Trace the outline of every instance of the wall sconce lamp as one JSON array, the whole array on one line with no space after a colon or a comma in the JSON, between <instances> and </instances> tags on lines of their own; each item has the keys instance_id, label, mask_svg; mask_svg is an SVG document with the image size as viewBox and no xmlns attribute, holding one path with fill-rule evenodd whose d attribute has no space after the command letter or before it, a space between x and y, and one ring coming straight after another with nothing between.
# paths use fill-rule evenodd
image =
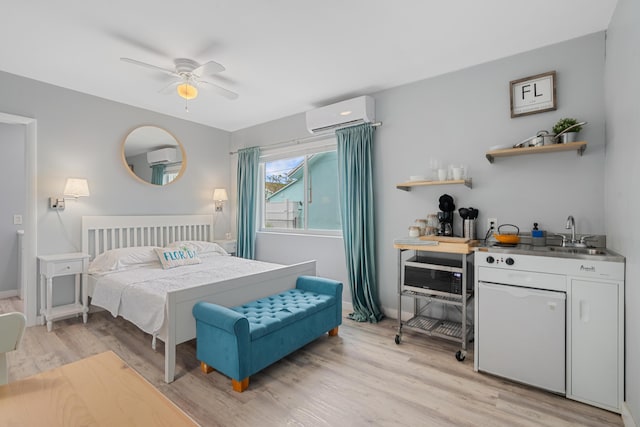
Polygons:
<instances>
[{"instance_id":1,"label":"wall sconce lamp","mask_svg":"<svg viewBox=\"0 0 640 427\"><path fill-rule=\"evenodd\" d=\"M214 191L213 197L215 205L215 212L222 212L223 208L223 203L228 200L228 197L227 192L225 188L215 188Z\"/></svg>"},{"instance_id":2,"label":"wall sconce lamp","mask_svg":"<svg viewBox=\"0 0 640 427\"><path fill-rule=\"evenodd\" d=\"M65 206L65 200L70 198L77 199L80 197L86 197L90 196L90 193L87 180L79 178L67 178L63 193L63 197L49 197L50 209L59 210L64 210Z\"/></svg>"}]
</instances>

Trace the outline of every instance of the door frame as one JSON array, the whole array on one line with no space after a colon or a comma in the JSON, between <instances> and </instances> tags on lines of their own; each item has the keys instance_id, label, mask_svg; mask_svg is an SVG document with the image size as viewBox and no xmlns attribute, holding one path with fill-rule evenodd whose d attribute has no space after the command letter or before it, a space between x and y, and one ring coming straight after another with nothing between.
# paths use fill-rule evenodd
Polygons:
<instances>
[{"instance_id":1,"label":"door frame","mask_svg":"<svg viewBox=\"0 0 640 427\"><path fill-rule=\"evenodd\" d=\"M23 262L25 267L21 274L23 290L23 310L27 320L27 326L34 326L37 322L37 267L36 263L37 251L37 120L33 118L0 112L0 123L21 125L25 125L25 173L26 201L24 247L25 258Z\"/></svg>"}]
</instances>

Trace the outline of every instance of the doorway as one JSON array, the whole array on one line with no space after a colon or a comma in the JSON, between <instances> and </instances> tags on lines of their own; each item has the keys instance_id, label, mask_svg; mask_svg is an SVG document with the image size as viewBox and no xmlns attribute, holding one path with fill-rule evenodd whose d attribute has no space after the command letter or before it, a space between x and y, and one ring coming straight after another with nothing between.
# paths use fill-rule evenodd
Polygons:
<instances>
[{"instance_id":1,"label":"doorway","mask_svg":"<svg viewBox=\"0 0 640 427\"><path fill-rule=\"evenodd\" d=\"M24 130L24 191L25 197L24 214L22 218L24 233L23 242L23 250L24 258L22 262L21 276L19 280L22 284L22 294L24 310L28 326L34 326L37 321L37 279L36 275L37 237L37 159L36 155L37 139L37 121L32 118L0 112L0 123L11 125L21 125Z\"/></svg>"},{"instance_id":2,"label":"doorway","mask_svg":"<svg viewBox=\"0 0 640 427\"><path fill-rule=\"evenodd\" d=\"M0 239L4 244L0 246L0 287L0 298L4 298L16 296L23 298L20 262L21 241L19 232L23 230L23 219L26 208L25 159L25 126L20 124L12 124L0 123L0 146L3 154L0 158L0 196L2 200L0 207Z\"/></svg>"}]
</instances>

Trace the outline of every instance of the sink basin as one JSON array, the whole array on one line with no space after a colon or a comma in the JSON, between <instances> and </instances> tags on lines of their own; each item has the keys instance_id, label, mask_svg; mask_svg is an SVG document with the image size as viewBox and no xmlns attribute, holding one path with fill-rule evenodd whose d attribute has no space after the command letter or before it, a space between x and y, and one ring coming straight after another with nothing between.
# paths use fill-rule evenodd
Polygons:
<instances>
[{"instance_id":1,"label":"sink basin","mask_svg":"<svg viewBox=\"0 0 640 427\"><path fill-rule=\"evenodd\" d=\"M549 246L545 248L551 252L557 252L574 254L589 255L608 255L608 251L598 248L587 248L565 247L557 247Z\"/></svg>"}]
</instances>

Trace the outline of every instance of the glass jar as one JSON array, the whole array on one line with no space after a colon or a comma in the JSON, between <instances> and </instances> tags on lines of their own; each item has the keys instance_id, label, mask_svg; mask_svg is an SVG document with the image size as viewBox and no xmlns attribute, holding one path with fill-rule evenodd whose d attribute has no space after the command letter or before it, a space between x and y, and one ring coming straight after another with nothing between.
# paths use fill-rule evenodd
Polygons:
<instances>
[{"instance_id":1,"label":"glass jar","mask_svg":"<svg viewBox=\"0 0 640 427\"><path fill-rule=\"evenodd\" d=\"M427 220L425 219L416 219L414 225L418 227L420 232L420 236L421 236L425 235L425 231L427 226Z\"/></svg>"},{"instance_id":2,"label":"glass jar","mask_svg":"<svg viewBox=\"0 0 640 427\"><path fill-rule=\"evenodd\" d=\"M427 217L427 226L437 228L439 224L438 217L437 219L437 214L428 214Z\"/></svg>"}]
</instances>

